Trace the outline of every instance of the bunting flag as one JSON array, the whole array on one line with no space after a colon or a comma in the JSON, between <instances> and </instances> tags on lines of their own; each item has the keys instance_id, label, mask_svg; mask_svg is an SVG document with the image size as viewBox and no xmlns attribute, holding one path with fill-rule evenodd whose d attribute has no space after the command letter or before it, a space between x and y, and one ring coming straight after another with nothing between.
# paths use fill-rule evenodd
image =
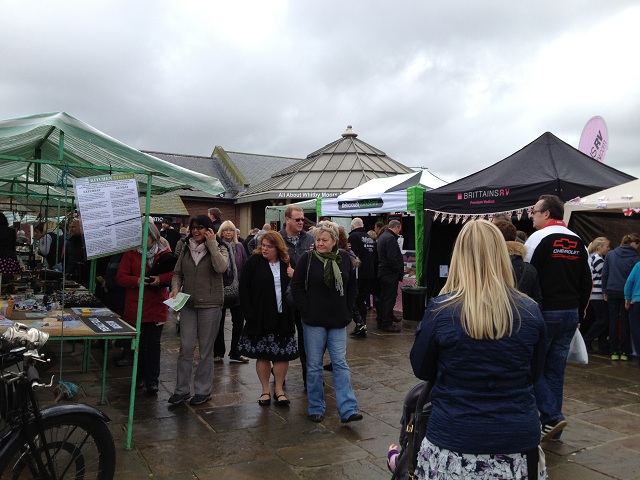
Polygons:
<instances>
[{"instance_id":1,"label":"bunting flag","mask_svg":"<svg viewBox=\"0 0 640 480\"><path fill-rule=\"evenodd\" d=\"M463 224L469 221L474 221L480 219L487 220L491 222L495 219L496 215L506 215L511 218L516 215L518 220L521 220L525 212L527 212L530 219L533 215L534 206L524 207L516 210L496 212L492 212L473 214L457 213L453 213L434 211L433 220L434 222L440 218L441 223L447 222L451 224L455 219L455 224Z\"/></svg>"},{"instance_id":2,"label":"bunting flag","mask_svg":"<svg viewBox=\"0 0 640 480\"><path fill-rule=\"evenodd\" d=\"M632 216L635 212L635 214L639 214L640 212L640 208L627 208L622 210L625 216Z\"/></svg>"},{"instance_id":3,"label":"bunting flag","mask_svg":"<svg viewBox=\"0 0 640 480\"><path fill-rule=\"evenodd\" d=\"M570 204L581 205L585 202L580 198L582 197L576 197L566 202L566 203Z\"/></svg>"}]
</instances>

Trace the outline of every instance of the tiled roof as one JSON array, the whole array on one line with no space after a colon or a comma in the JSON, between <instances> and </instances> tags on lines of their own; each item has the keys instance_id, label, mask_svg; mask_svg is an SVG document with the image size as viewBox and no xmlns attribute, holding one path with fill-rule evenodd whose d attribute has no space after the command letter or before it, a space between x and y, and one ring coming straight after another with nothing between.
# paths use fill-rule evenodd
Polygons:
<instances>
[{"instance_id":1,"label":"tiled roof","mask_svg":"<svg viewBox=\"0 0 640 480\"><path fill-rule=\"evenodd\" d=\"M244 175L250 186L263 181L275 173L301 161L301 158L295 158L283 157L226 151L227 154L231 160Z\"/></svg>"},{"instance_id":2,"label":"tiled roof","mask_svg":"<svg viewBox=\"0 0 640 480\"><path fill-rule=\"evenodd\" d=\"M295 191L305 191L305 194L338 194L352 189L373 178L385 177L413 171L413 170L390 158L382 151L358 139L349 125L341 138L308 155L306 159L289 166L273 174L269 179L253 185L238 195L237 200L241 202L252 201L248 197L262 196L273 191L273 197L286 192L290 195Z\"/></svg>"},{"instance_id":3,"label":"tiled roof","mask_svg":"<svg viewBox=\"0 0 640 480\"><path fill-rule=\"evenodd\" d=\"M199 190L179 190L175 192L181 196L207 198L232 198L237 194L238 190L237 186L212 157L149 151L144 152L166 161L218 179L225 189L225 193L218 196L209 195Z\"/></svg>"}]
</instances>

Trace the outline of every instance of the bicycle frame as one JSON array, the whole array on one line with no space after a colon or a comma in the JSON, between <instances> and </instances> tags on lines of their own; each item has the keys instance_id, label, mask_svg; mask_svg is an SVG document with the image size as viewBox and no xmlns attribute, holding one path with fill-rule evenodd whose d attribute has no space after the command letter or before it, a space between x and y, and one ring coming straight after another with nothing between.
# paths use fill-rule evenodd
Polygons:
<instances>
[{"instance_id":1,"label":"bicycle frame","mask_svg":"<svg viewBox=\"0 0 640 480\"><path fill-rule=\"evenodd\" d=\"M99 410L86 404L68 404L56 405L40 410L35 390L42 387L50 387L52 382L48 384L40 383L37 371L34 364L38 361L43 361L37 351L22 347L0 354L0 366L2 370L2 382L15 386L15 392L8 392L15 399L14 411L7 418L7 430L0 440L0 466L11 453L26 445L31 452L44 452L45 458L40 455L32 455L39 478L57 478L45 433L44 422L59 417L67 417L71 415L80 415L88 417L93 421L108 423L111 419ZM4 371L5 368L20 364L21 359L23 363L22 368L19 372ZM36 439L40 442L40 446L36 445Z\"/></svg>"}]
</instances>

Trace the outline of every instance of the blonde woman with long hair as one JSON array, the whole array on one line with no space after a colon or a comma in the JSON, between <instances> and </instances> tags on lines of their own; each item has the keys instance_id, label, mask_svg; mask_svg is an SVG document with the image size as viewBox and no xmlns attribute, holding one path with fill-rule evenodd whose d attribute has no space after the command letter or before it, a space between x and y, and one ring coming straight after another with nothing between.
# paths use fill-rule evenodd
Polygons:
<instances>
[{"instance_id":1,"label":"blonde woman with long hair","mask_svg":"<svg viewBox=\"0 0 640 480\"><path fill-rule=\"evenodd\" d=\"M489 222L481 220L467 223L460 232L454 248L448 279L439 296L432 299L418 328L410 357L414 372L418 378L433 382L432 399L433 409L419 454L416 474L419 479L446 478L546 478L546 473L529 475L529 466L537 469L541 427L532 386L543 368L546 330L538 304L515 289L511 263L501 231Z\"/></svg>"}]
</instances>

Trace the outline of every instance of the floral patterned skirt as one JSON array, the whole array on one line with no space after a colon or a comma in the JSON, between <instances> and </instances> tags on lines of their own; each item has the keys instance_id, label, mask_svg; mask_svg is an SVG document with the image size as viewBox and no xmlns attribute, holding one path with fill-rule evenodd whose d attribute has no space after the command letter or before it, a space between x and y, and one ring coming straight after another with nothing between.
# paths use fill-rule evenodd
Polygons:
<instances>
[{"instance_id":1,"label":"floral patterned skirt","mask_svg":"<svg viewBox=\"0 0 640 480\"><path fill-rule=\"evenodd\" d=\"M22 269L19 262L16 258L6 257L0 257L0 274L13 274L22 273Z\"/></svg>"},{"instance_id":2,"label":"floral patterned skirt","mask_svg":"<svg viewBox=\"0 0 640 480\"><path fill-rule=\"evenodd\" d=\"M287 361L296 359L299 355L295 334L289 335L280 335L273 333L267 333L261 336L249 335L243 333L240 338L238 344L238 350L241 355L256 359L263 359L276 362L279 361Z\"/></svg>"},{"instance_id":3,"label":"floral patterned skirt","mask_svg":"<svg viewBox=\"0 0 640 480\"><path fill-rule=\"evenodd\" d=\"M459 453L435 446L425 438L422 443L418 457L416 472L416 478L421 479L456 480L487 480L491 479L514 480L546 480L546 468L536 476L528 476L527 460L526 455L520 453L510 454L479 454L481 455Z\"/></svg>"}]
</instances>

